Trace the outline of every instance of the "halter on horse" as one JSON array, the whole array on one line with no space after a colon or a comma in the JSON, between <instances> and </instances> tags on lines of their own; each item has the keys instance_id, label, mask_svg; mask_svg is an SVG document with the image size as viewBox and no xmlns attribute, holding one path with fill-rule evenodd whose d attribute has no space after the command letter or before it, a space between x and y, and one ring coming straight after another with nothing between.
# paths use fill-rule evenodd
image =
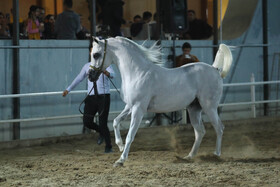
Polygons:
<instances>
[{"instance_id":1,"label":"halter on horse","mask_svg":"<svg viewBox=\"0 0 280 187\"><path fill-rule=\"evenodd\" d=\"M217 137L215 155L221 156L221 146L223 131L224 127L218 115L217 110L222 93L222 77L226 76L230 68L232 61L232 53L226 45L221 44L213 65L211 66L202 62L185 65L179 68L169 69L155 65L153 62L160 63L160 49L155 45L148 49L128 39L120 37L106 39L105 41L97 39L93 44L93 49L91 53L91 67L98 72L104 71L111 63L115 63L120 71L122 81L121 96L126 105L124 109L114 120L113 124L115 136L115 141L122 153L121 157L115 162L114 166L121 166L128 157L129 149L142 120L143 116L146 112L151 112L162 113L180 110L187 107L195 134L195 142L189 154L184 158L190 159L195 156L205 133L205 129L201 119L201 114L202 110L207 114L216 132ZM131 122L124 146L120 133L120 122L124 119L131 114Z\"/></svg>"}]
</instances>

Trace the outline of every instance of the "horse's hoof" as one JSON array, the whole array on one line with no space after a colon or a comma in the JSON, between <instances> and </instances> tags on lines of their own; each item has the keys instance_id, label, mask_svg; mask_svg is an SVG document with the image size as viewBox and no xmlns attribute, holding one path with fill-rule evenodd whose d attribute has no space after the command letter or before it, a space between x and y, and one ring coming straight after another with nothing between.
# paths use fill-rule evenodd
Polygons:
<instances>
[{"instance_id":1,"label":"horse's hoof","mask_svg":"<svg viewBox=\"0 0 280 187\"><path fill-rule=\"evenodd\" d=\"M214 152L214 156L219 157L221 156L221 153Z\"/></svg>"},{"instance_id":2,"label":"horse's hoof","mask_svg":"<svg viewBox=\"0 0 280 187\"><path fill-rule=\"evenodd\" d=\"M121 162L115 162L113 165L113 167L116 167L114 168L119 167L123 167L123 163Z\"/></svg>"},{"instance_id":3,"label":"horse's hoof","mask_svg":"<svg viewBox=\"0 0 280 187\"><path fill-rule=\"evenodd\" d=\"M185 160L192 160L193 157L189 155L182 158Z\"/></svg>"},{"instance_id":4,"label":"horse's hoof","mask_svg":"<svg viewBox=\"0 0 280 187\"><path fill-rule=\"evenodd\" d=\"M193 160L188 158L187 160L186 157L183 158L179 156L175 156L176 158L176 160L174 160L174 163L189 163L193 162Z\"/></svg>"}]
</instances>

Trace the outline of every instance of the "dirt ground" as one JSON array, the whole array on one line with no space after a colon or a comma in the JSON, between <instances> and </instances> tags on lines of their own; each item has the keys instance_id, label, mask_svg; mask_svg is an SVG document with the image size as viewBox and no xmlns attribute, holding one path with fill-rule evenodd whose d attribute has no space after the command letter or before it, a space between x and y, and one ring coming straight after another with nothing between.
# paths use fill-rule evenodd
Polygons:
<instances>
[{"instance_id":1,"label":"dirt ground","mask_svg":"<svg viewBox=\"0 0 280 187\"><path fill-rule=\"evenodd\" d=\"M113 168L113 163L121 156L114 144L114 153L108 154L104 154L104 145L98 146L96 143L97 135L93 134L80 140L75 140L25 148L0 150L0 186L153 186L266 186L280 186L280 121L267 123L250 123L243 122L237 125L234 125L225 123L226 128L224 133L222 149L222 155L220 159L213 157L212 154L215 148L215 134L212 127L206 126L206 133L197 156L193 161L188 162L179 158L186 156L190 150L194 139L193 129L189 126L181 126L177 125L166 127L153 127L144 129L140 129L133 143L129 156L129 160L120 168ZM122 132L124 136L126 132Z\"/></svg>"}]
</instances>

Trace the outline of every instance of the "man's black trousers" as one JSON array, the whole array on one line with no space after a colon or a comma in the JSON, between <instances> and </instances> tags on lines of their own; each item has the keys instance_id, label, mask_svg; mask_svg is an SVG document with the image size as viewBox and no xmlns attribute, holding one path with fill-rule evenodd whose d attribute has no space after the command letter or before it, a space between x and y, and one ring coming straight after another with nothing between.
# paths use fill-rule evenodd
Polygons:
<instances>
[{"instance_id":1,"label":"man's black trousers","mask_svg":"<svg viewBox=\"0 0 280 187\"><path fill-rule=\"evenodd\" d=\"M103 94L101 95L96 95L88 96L85 101L84 113L83 118L83 122L84 124L87 128L95 130L100 133L100 135L104 137L106 145L106 148L111 148L112 146L111 144L110 133L107 125L109 112L110 106L110 94ZM94 117L97 112L98 112L99 116L99 125L97 125L94 121Z\"/></svg>"}]
</instances>

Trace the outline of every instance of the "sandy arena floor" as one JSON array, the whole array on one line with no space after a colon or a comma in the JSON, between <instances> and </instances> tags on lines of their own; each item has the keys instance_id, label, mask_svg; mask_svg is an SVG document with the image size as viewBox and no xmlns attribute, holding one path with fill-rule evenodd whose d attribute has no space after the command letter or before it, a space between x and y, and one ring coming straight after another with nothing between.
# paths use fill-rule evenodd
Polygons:
<instances>
[{"instance_id":1,"label":"sandy arena floor","mask_svg":"<svg viewBox=\"0 0 280 187\"><path fill-rule=\"evenodd\" d=\"M224 134L221 159L217 159L211 155L215 148L215 134L212 127L206 127L206 133L197 156L192 162L187 162L179 158L187 155L191 148L194 138L193 128L184 126L156 127L144 129L140 129L132 145L128 160L122 168L112 168L114 161L118 159L120 155L115 144L113 148L115 152L111 154L103 154L104 146L99 146L95 143L98 135L94 134L81 140L76 140L26 148L21 148L5 150L0 150L0 186L153 186L266 186L280 186L280 120L279 122L267 123L247 124L233 125L225 123L226 128Z\"/></svg>"}]
</instances>

